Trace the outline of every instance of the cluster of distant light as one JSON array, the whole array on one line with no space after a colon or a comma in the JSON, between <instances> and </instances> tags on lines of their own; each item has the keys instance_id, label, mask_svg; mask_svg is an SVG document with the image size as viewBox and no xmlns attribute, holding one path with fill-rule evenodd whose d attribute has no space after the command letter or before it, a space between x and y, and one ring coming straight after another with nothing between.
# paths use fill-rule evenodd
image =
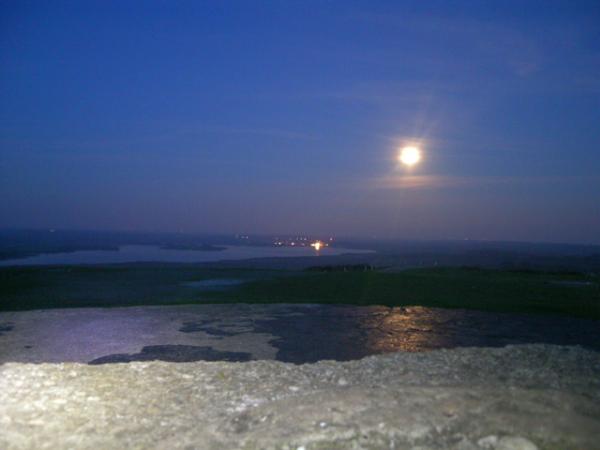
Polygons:
<instances>
[{"instance_id":1,"label":"cluster of distant light","mask_svg":"<svg viewBox=\"0 0 600 450\"><path fill-rule=\"evenodd\" d=\"M328 238L329 239L324 240L312 238L305 236L294 236L296 237L282 238L276 237L273 242L273 245L279 247L313 247L317 251L325 247L328 247L334 240L333 236Z\"/></svg>"}]
</instances>

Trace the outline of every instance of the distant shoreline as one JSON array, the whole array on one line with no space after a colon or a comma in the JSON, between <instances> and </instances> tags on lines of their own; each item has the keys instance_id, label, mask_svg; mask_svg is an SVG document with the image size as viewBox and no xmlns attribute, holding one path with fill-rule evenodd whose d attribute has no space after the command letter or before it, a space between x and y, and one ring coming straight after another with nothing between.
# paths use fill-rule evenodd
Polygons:
<instances>
[{"instance_id":1,"label":"distant shoreline","mask_svg":"<svg viewBox=\"0 0 600 450\"><path fill-rule=\"evenodd\" d=\"M201 251L223 251L227 249L227 247L223 246L208 244L166 244L159 247L166 250L180 250Z\"/></svg>"},{"instance_id":2,"label":"distant shoreline","mask_svg":"<svg viewBox=\"0 0 600 450\"><path fill-rule=\"evenodd\" d=\"M0 261L23 259L46 254L69 253L74 253L80 251L119 251L120 246L116 245L86 246L71 246L61 247L39 250L0 250Z\"/></svg>"},{"instance_id":3,"label":"distant shoreline","mask_svg":"<svg viewBox=\"0 0 600 450\"><path fill-rule=\"evenodd\" d=\"M96 246L90 245L75 245L68 246L35 250L20 250L0 249L0 261L12 260L28 258L47 254L49 255L61 253L73 253L81 251L119 251L122 245L100 245ZM209 244L164 244L157 247L168 250L212 251L223 251L228 247ZM154 246L157 244L147 244Z\"/></svg>"},{"instance_id":4,"label":"distant shoreline","mask_svg":"<svg viewBox=\"0 0 600 450\"><path fill-rule=\"evenodd\" d=\"M193 264L231 262L268 258L303 258L328 257L346 254L374 254L369 250L334 247L328 247L317 251L310 247L279 247L263 245L243 245L181 244L130 244L117 246L117 251L106 255L105 250L72 250L68 252L41 252L36 255L12 259L0 260L0 267L21 266L59 266L63 265L76 266L147 263L184 264Z\"/></svg>"}]
</instances>

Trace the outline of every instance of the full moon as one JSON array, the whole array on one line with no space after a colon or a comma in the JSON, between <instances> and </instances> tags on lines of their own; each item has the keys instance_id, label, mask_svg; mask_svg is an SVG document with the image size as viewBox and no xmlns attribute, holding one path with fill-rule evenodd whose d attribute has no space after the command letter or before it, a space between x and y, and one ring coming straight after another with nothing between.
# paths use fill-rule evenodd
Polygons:
<instances>
[{"instance_id":1,"label":"full moon","mask_svg":"<svg viewBox=\"0 0 600 450\"><path fill-rule=\"evenodd\" d=\"M413 166L418 163L421 159L421 152L419 148L412 146L406 146L408 147L403 147L400 151L398 159L403 164L407 166Z\"/></svg>"}]
</instances>

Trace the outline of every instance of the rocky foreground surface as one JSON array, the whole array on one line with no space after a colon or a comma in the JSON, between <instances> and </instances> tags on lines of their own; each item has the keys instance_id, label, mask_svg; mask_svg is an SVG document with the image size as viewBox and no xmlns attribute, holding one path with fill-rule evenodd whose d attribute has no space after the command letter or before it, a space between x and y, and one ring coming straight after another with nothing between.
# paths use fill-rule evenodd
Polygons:
<instances>
[{"instance_id":1,"label":"rocky foreground surface","mask_svg":"<svg viewBox=\"0 0 600 450\"><path fill-rule=\"evenodd\" d=\"M310 449L316 448L475 449L600 449L600 354L575 347L529 345L500 348L471 348L420 353L398 353L342 363L327 361L299 366L272 361L258 361L243 363L207 362L182 363L140 362L94 366L73 363L36 365L8 363L0 366L0 449L114 448L213 449L237 448Z\"/></svg>"}]
</instances>

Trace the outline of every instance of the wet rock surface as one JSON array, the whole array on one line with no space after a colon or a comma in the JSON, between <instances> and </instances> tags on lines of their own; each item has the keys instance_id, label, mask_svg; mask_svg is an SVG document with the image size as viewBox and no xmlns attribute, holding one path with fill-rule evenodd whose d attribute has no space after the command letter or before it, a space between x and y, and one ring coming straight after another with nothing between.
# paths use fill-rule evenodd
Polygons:
<instances>
[{"instance_id":1,"label":"wet rock surface","mask_svg":"<svg viewBox=\"0 0 600 450\"><path fill-rule=\"evenodd\" d=\"M13 330L14 327L12 323L0 323L0 336L4 335L3 334Z\"/></svg>"},{"instance_id":2,"label":"wet rock surface","mask_svg":"<svg viewBox=\"0 0 600 450\"><path fill-rule=\"evenodd\" d=\"M250 353L238 352L216 351L210 347L202 346L174 345L145 346L140 353L132 354L118 354L110 355L92 360L89 364L94 365L112 363L123 363L137 361L153 361L158 360L172 362L216 361L220 361L241 362L250 360Z\"/></svg>"},{"instance_id":3,"label":"wet rock surface","mask_svg":"<svg viewBox=\"0 0 600 450\"><path fill-rule=\"evenodd\" d=\"M322 361L316 364L294 365L276 361L171 363L163 362L138 362L95 366L73 363L35 365L11 363L0 365L0 449L67 448L248 448L303 449L324 448L467 449L600 449L597 437L600 426L600 353L579 348L544 345L525 345L500 348L467 348L416 353L395 353L346 362Z\"/></svg>"},{"instance_id":4,"label":"wet rock surface","mask_svg":"<svg viewBox=\"0 0 600 450\"><path fill-rule=\"evenodd\" d=\"M459 347L502 347L506 345L541 343L560 345L580 345L600 352L600 321L553 316L499 313L419 307L352 306L273 304L207 304L200 305L123 307L119 308L86 308L6 312L0 314L0 363L11 362L90 362L98 359L127 361L156 359L171 361L215 360L214 355L241 352L249 354L251 360L270 359L299 364L329 359L344 361L363 358L370 355L400 351L410 352ZM206 354L192 347L210 347ZM224 355L221 360L241 360ZM154 355L148 357L148 347Z\"/></svg>"}]
</instances>

